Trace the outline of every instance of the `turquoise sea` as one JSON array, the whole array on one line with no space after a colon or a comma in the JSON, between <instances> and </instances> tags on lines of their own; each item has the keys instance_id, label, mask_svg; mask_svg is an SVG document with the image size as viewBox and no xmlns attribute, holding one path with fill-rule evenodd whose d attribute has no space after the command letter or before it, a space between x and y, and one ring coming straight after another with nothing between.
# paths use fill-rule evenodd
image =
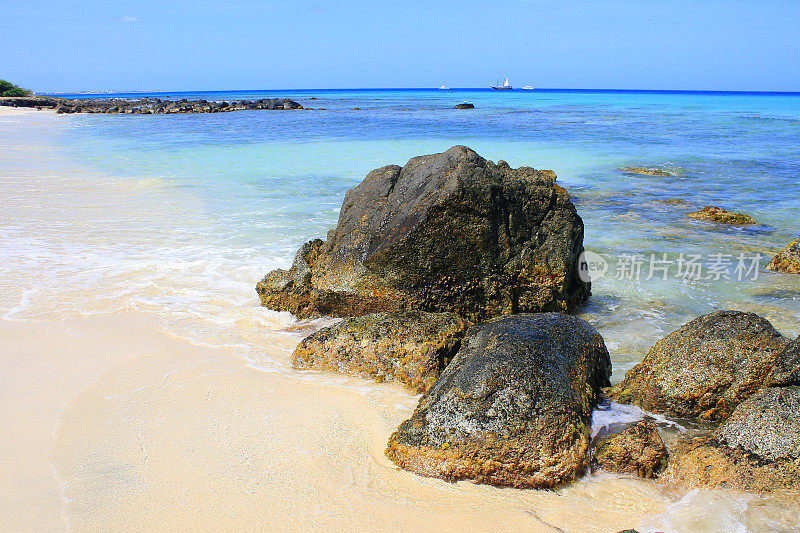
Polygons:
<instances>
[{"instance_id":1,"label":"turquoise sea","mask_svg":"<svg viewBox=\"0 0 800 533\"><path fill-rule=\"evenodd\" d=\"M719 308L754 310L768 316L785 334L800 335L800 281L795 277L762 271L739 282L738 261L745 254L748 270L754 260L761 267L800 232L800 94L623 91L529 90L301 90L148 94L163 98L245 99L290 97L315 110L287 112L244 111L231 113L166 116L70 115L68 133L62 141L77 160L114 176L153 177L200 199L211 223L203 228L182 228L186 232L200 232L210 254L232 257L253 252L265 258L263 272L276 265L288 265L298 245L333 228L344 194L374 168L387 164L401 164L416 155L442 151L455 144L466 144L488 159L554 170L561 184L569 190L586 225L585 246L610 262L605 277L594 282L593 298L583 313L603 331L620 364L615 379L659 337L697 315ZM686 214L709 204L749 213L759 224L745 227L720 226L686 218ZM700 279L678 275L679 254L699 256L701 265L727 264L727 277L703 270ZM667 177L626 174L619 169L627 166L657 167L675 174ZM666 276L656 263L650 276L651 255L672 263ZM635 258L644 259L638 279L630 268ZM475 110L452 109L459 102L474 102ZM668 199L683 199L687 205L663 204ZM172 241L173 252L180 256L180 241Z\"/></svg>"}]
</instances>

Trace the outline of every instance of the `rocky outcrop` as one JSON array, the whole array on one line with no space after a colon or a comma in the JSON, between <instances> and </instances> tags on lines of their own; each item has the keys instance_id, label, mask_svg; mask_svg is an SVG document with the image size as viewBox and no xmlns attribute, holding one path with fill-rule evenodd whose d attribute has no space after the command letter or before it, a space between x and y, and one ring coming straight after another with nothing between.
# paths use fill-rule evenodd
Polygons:
<instances>
[{"instance_id":1,"label":"rocky outcrop","mask_svg":"<svg viewBox=\"0 0 800 533\"><path fill-rule=\"evenodd\" d=\"M738 212L730 212L722 208L713 206L708 206L698 211L690 213L687 216L691 218L723 224L738 225L748 225L757 224L753 218L746 214Z\"/></svg>"},{"instance_id":2,"label":"rocky outcrop","mask_svg":"<svg viewBox=\"0 0 800 533\"><path fill-rule=\"evenodd\" d=\"M70 99L57 97L37 96L26 97L0 98L0 106L50 108L54 109L58 113L84 113L97 114L101 113L120 114L161 114L226 112L242 110L268 110L303 109L302 105L290 99L271 99L228 101L189 100L183 99L175 101L156 98L126 99L115 98L101 99Z\"/></svg>"},{"instance_id":3,"label":"rocky outcrop","mask_svg":"<svg viewBox=\"0 0 800 533\"><path fill-rule=\"evenodd\" d=\"M473 109L475 108L474 104L470 103L460 103L455 105L455 109Z\"/></svg>"},{"instance_id":4,"label":"rocky outcrop","mask_svg":"<svg viewBox=\"0 0 800 533\"><path fill-rule=\"evenodd\" d=\"M624 173L629 174L633 174L653 176L673 176L673 174L669 172L659 169L655 168L637 167L625 167L620 170Z\"/></svg>"},{"instance_id":5,"label":"rocky outcrop","mask_svg":"<svg viewBox=\"0 0 800 533\"><path fill-rule=\"evenodd\" d=\"M415 392L425 392L430 389L444 368L454 356L467 329L467 323L457 315L450 313L428 313L417 311L370 314L359 317L349 318L311 334L302 341L292 355L292 365L299 369L315 369L356 375L382 381L397 380Z\"/></svg>"},{"instance_id":6,"label":"rocky outcrop","mask_svg":"<svg viewBox=\"0 0 800 533\"><path fill-rule=\"evenodd\" d=\"M698 317L655 344L642 361L627 373L624 380L610 389L609 397L624 403L634 403L646 410L686 418L697 417L708 420L725 420L739 404L761 387L788 342L768 321L752 313L722 311Z\"/></svg>"},{"instance_id":7,"label":"rocky outcrop","mask_svg":"<svg viewBox=\"0 0 800 533\"><path fill-rule=\"evenodd\" d=\"M760 390L739 406L727 421L711 435L684 439L677 446L664 477L670 481L694 487L720 487L757 492L771 492L783 490L800 491L800 386L768 387Z\"/></svg>"},{"instance_id":8,"label":"rocky outcrop","mask_svg":"<svg viewBox=\"0 0 800 533\"><path fill-rule=\"evenodd\" d=\"M256 287L264 307L305 317L321 315L345 316L404 309L418 309L431 312L453 312L474 321L511 313L571 310L588 297L591 285L579 278L579 258L583 250L583 224L565 190L555 183L555 173L526 167L513 169L502 160L495 164L463 146L456 146L443 153L412 158L404 167L391 165L370 172L361 184L346 194L337 227L329 232L327 241L311 241L300 249L290 270L271 271Z\"/></svg>"},{"instance_id":9,"label":"rocky outcrop","mask_svg":"<svg viewBox=\"0 0 800 533\"><path fill-rule=\"evenodd\" d=\"M798 239L792 242L783 250L779 253L770 261L766 267L769 270L796 274L800 274L800 237Z\"/></svg>"},{"instance_id":10,"label":"rocky outcrop","mask_svg":"<svg viewBox=\"0 0 800 533\"><path fill-rule=\"evenodd\" d=\"M574 481L587 467L591 414L611 373L609 356L601 336L587 322L572 316L556 313L514 315L471 326L458 353L429 392L423 397L411 418L402 423L389 440L386 455L401 467L421 475L437 477L450 481L465 479L478 483L525 488L547 488Z\"/></svg>"},{"instance_id":11,"label":"rocky outcrop","mask_svg":"<svg viewBox=\"0 0 800 533\"><path fill-rule=\"evenodd\" d=\"M623 474L634 475L645 478L654 478L666 467L668 456L667 449L654 423L650 419L637 422L629 426L621 433L602 439L595 445L593 462L602 469L612 472Z\"/></svg>"}]
</instances>

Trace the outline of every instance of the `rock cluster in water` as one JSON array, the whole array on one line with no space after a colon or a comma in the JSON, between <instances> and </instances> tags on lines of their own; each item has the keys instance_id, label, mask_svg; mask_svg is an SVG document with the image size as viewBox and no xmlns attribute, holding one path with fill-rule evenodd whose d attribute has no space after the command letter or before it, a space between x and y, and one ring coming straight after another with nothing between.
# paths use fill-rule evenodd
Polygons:
<instances>
[{"instance_id":1,"label":"rock cluster in water","mask_svg":"<svg viewBox=\"0 0 800 533\"><path fill-rule=\"evenodd\" d=\"M86 113L97 114L101 113L120 114L167 114L190 113L211 113L244 110L276 110L303 109L302 105L290 99L270 99L227 101L188 100L184 99L175 101L156 98L124 99L117 98L109 99L71 99L55 97L34 96L28 97L0 98L0 105L17 107L48 108L54 109L58 113Z\"/></svg>"},{"instance_id":2,"label":"rock cluster in water","mask_svg":"<svg viewBox=\"0 0 800 533\"><path fill-rule=\"evenodd\" d=\"M325 241L318 239L301 246L290 269L270 272L256 287L264 306L303 318L328 315L348 318L311 335L298 346L292 358L295 367L337 371L380 380L395 380L424 395L413 414L389 438L386 454L401 467L421 475L513 487L550 488L574 481L590 463L619 474L671 480L693 486L720 486L763 491L800 488L800 340L790 343L766 320L752 313L722 311L699 317L659 341L619 384L608 388L611 365L602 337L586 322L560 312L572 310L589 295L590 285L579 278L584 226L566 192L555 183L554 173L488 161L461 145L443 153L413 158L404 167L388 166L373 171L345 197L338 224ZM591 414L604 392L618 401L670 416L701 421L718 427L681 436L672 450L667 449L653 421L644 420L591 444Z\"/></svg>"},{"instance_id":3,"label":"rock cluster in water","mask_svg":"<svg viewBox=\"0 0 800 533\"><path fill-rule=\"evenodd\" d=\"M670 454L668 466L661 478L690 486L724 487L742 490L764 492L800 489L800 339L791 342L779 334L768 321L751 313L725 311L699 317L657 343L641 363L628 372L623 382L611 388L609 394L620 401L635 403L648 410L673 416L713 420L721 423L714 431L699 431L682 436Z\"/></svg>"},{"instance_id":4,"label":"rock cluster in water","mask_svg":"<svg viewBox=\"0 0 800 533\"><path fill-rule=\"evenodd\" d=\"M271 271L256 287L263 305L273 310L288 311L302 318L321 315L348 316L405 309L418 309L431 312L452 312L474 321L520 312L570 311L589 296L590 284L579 277L579 263L583 248L583 223L565 190L555 183L555 173L526 167L514 169L502 160L495 164L462 145L442 153L412 158L404 167L391 165L370 172L361 184L347 193L341 210L337 227L329 232L327 241L314 240L301 247L290 270Z\"/></svg>"},{"instance_id":5,"label":"rock cluster in water","mask_svg":"<svg viewBox=\"0 0 800 533\"><path fill-rule=\"evenodd\" d=\"M773 271L800 274L800 237L792 242L783 250L774 257L768 264L766 268Z\"/></svg>"},{"instance_id":6,"label":"rock cluster in water","mask_svg":"<svg viewBox=\"0 0 800 533\"><path fill-rule=\"evenodd\" d=\"M456 146L445 152L411 159L404 167L388 166L372 171L359 186L347 193L336 228L329 232L327 240L312 240L300 248L290 269L270 272L256 287L264 306L304 317L329 315L349 318L312 334L299 344L292 357L294 367L330 370L382 380L396 380L424 395L413 417L402 424L391 438L386 454L402 467L424 475L519 487L551 487L573 481L588 466L591 412L610 376L610 360L601 336L584 321L555 311L570 311L588 297L591 286L579 277L584 226L565 190L555 183L555 173L488 161L466 147Z\"/></svg>"}]
</instances>

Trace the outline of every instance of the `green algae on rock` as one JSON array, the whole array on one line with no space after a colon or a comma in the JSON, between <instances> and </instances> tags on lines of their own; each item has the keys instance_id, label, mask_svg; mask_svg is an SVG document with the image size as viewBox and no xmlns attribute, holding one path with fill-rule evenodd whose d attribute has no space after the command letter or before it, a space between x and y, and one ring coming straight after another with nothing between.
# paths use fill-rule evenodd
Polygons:
<instances>
[{"instance_id":1,"label":"green algae on rock","mask_svg":"<svg viewBox=\"0 0 800 533\"><path fill-rule=\"evenodd\" d=\"M725 420L739 404L761 387L788 342L767 320L755 314L733 311L721 311L699 317L681 327L655 344L642 361L627 373L623 381L609 390L610 397L623 403L634 403L646 410L678 417Z\"/></svg>"},{"instance_id":2,"label":"green algae on rock","mask_svg":"<svg viewBox=\"0 0 800 533\"><path fill-rule=\"evenodd\" d=\"M623 432L602 439L595 445L593 462L602 469L616 473L634 475L645 478L654 478L666 467L668 456L667 449L656 427L652 420L646 419L635 423L626 428Z\"/></svg>"},{"instance_id":3,"label":"green algae on rock","mask_svg":"<svg viewBox=\"0 0 800 533\"><path fill-rule=\"evenodd\" d=\"M798 239L790 243L785 249L780 252L767 264L766 269L774 271L796 274L800 274L800 237Z\"/></svg>"},{"instance_id":4,"label":"green algae on rock","mask_svg":"<svg viewBox=\"0 0 800 533\"><path fill-rule=\"evenodd\" d=\"M696 219L709 221L722 224L739 225L748 225L757 224L753 218L746 214L738 212L730 212L722 208L713 206L707 206L700 210L687 215L688 217Z\"/></svg>"},{"instance_id":5,"label":"green algae on rock","mask_svg":"<svg viewBox=\"0 0 800 533\"><path fill-rule=\"evenodd\" d=\"M418 311L402 312L369 314L347 319L313 333L300 342L292 356L293 367L300 369L316 369L357 375L381 381L397 380L415 392L427 392L459 348L461 340L467 329L467 322L457 315L450 313L429 313Z\"/></svg>"},{"instance_id":6,"label":"green algae on rock","mask_svg":"<svg viewBox=\"0 0 800 533\"><path fill-rule=\"evenodd\" d=\"M464 479L479 483L522 488L549 488L572 482L583 473L588 463L591 413L611 375L610 359L602 338L588 323L576 317L557 313L511 315L472 326L463 341L461 348L430 391L421 399L412 417L401 424L389 440L386 455L401 467L421 475L455 481Z\"/></svg>"},{"instance_id":7,"label":"green algae on rock","mask_svg":"<svg viewBox=\"0 0 800 533\"><path fill-rule=\"evenodd\" d=\"M579 264L583 246L583 223L565 190L555 183L555 173L526 167L513 169L503 161L493 164L465 146L456 146L442 153L412 158L404 167L391 165L370 172L360 185L346 193L336 229L331 230L326 241L314 240L301 247L290 270L271 271L256 287L263 306L280 311L289 311L302 318L322 315L349 316L404 309L418 309L431 312L453 312L473 321L519 312L571 311L589 296L590 284L579 279Z\"/></svg>"}]
</instances>

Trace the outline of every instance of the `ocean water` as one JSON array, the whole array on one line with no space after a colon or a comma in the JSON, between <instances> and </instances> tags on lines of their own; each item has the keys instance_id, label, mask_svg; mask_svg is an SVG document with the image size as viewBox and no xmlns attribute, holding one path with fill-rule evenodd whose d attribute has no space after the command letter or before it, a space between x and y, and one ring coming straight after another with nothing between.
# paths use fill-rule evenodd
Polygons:
<instances>
[{"instance_id":1,"label":"ocean water","mask_svg":"<svg viewBox=\"0 0 800 533\"><path fill-rule=\"evenodd\" d=\"M696 316L719 309L736 309L761 313L788 337L800 335L800 277L763 270L769 259L800 233L800 94L578 91L404 90L297 90L287 91L152 94L164 98L244 99L289 97L315 110L173 115L63 115L47 117L31 135L45 135L58 155L50 164L53 176L76 190L71 195L31 180L9 167L0 234L0 316L8 322L99 315L131 310L155 316L163 331L201 345L231 347L261 371L293 374L273 354L299 339L304 328L325 323L297 324L289 315L260 309L253 286L270 269L289 266L298 246L335 226L343 196L374 168L464 144L488 159L556 171L559 183L569 191L585 225L585 247L606 271L594 279L591 300L578 312L602 332L615 364L612 382L618 382L658 339ZM641 527L690 530L700 511L729 497L695 492L680 498L660 516L648 518ZM721 226L685 217L707 204L748 213L759 223L752 226ZM723 514L731 532L765 519L756 509L773 507L750 498L736 498ZM642 416L626 409L598 412L593 428ZM669 171L671 176L648 176L623 173L625 166L655 167ZM7 149L23 131L0 130L0 138ZM456 111L454 104L473 101L477 109ZM666 432L683 428L663 420ZM398 399L406 410L414 397ZM305 380L335 379L304 375Z\"/></svg>"},{"instance_id":2,"label":"ocean water","mask_svg":"<svg viewBox=\"0 0 800 533\"><path fill-rule=\"evenodd\" d=\"M755 310L769 316L786 335L800 335L800 290L796 278L760 270L775 252L800 233L800 94L569 91L403 90L304 91L287 92L191 93L159 95L172 98L232 99L289 96L318 111L250 112L169 116L70 115L62 142L75 159L109 175L158 180L159 187L172 187L198 201L206 222L201 226L180 228L181 240L169 243L177 259L232 261L228 268L250 263L248 285L272 267L288 265L298 245L334 227L343 195L369 171L385 164L402 164L415 155L438 152L457 144L466 144L488 159L555 170L560 183L569 190L585 223L585 246L608 261L606 276L594 282L593 297L583 314L600 329L623 367L640 358L656 339L693 317L722 307ZM709 204L746 212L759 221L755 227L724 227L686 218L685 214ZM678 275L680 255L700 257L702 279ZM624 166L659 167L676 175L668 177L622 174ZM758 263L758 280L735 270L741 258L747 271ZM473 101L476 110L454 110L453 104ZM708 269L715 262L726 266L724 277ZM181 244L192 236L203 242L200 248ZM668 199L684 199L686 206L660 203ZM641 259L638 275L630 266ZM665 277L663 260L672 262Z\"/></svg>"}]
</instances>

